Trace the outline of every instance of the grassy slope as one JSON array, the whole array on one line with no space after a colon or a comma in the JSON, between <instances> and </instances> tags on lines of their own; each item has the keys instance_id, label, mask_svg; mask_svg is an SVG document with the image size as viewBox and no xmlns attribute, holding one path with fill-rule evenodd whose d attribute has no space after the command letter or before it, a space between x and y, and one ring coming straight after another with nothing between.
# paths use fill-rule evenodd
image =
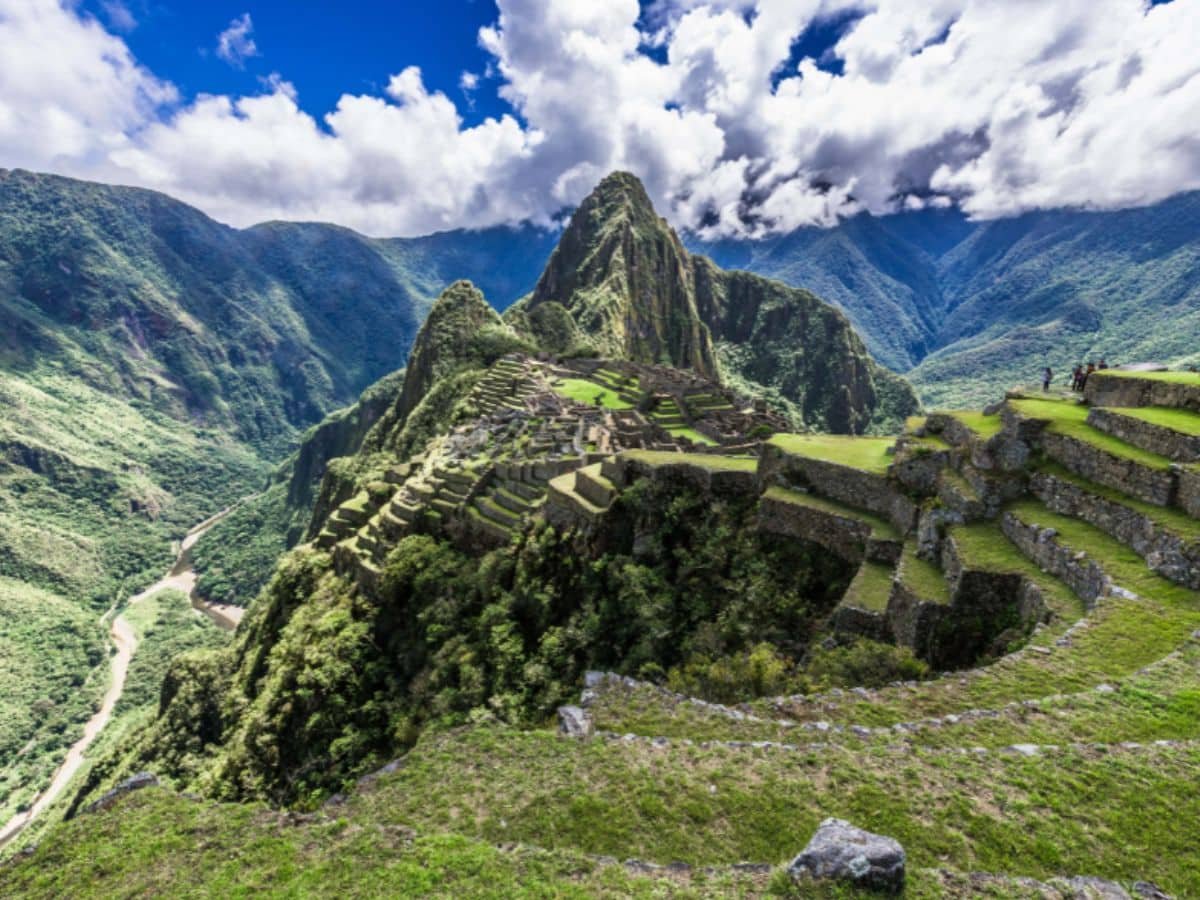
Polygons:
<instances>
[{"instance_id":1,"label":"grassy slope","mask_svg":"<svg viewBox=\"0 0 1200 900\"><path fill-rule=\"evenodd\" d=\"M892 461L889 451L896 441L892 438L855 438L832 435L778 434L769 439L769 443L789 453L879 474L885 474Z\"/></svg>"}]
</instances>

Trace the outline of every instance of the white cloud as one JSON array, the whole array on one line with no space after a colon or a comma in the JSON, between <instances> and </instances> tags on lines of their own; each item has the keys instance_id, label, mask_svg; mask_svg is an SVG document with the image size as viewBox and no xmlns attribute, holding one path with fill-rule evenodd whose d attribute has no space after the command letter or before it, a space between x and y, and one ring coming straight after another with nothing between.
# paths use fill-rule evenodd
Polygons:
<instances>
[{"instance_id":1,"label":"white cloud","mask_svg":"<svg viewBox=\"0 0 1200 900\"><path fill-rule=\"evenodd\" d=\"M218 57L238 69L243 68L246 60L259 55L259 50L252 36L254 25L248 12L232 20L227 28L218 35L216 53Z\"/></svg>"},{"instance_id":2,"label":"white cloud","mask_svg":"<svg viewBox=\"0 0 1200 900\"><path fill-rule=\"evenodd\" d=\"M120 0L103 0L101 7L110 26L116 31L126 33L131 32L137 28L138 23L136 18L126 4Z\"/></svg>"},{"instance_id":3,"label":"white cloud","mask_svg":"<svg viewBox=\"0 0 1200 900\"><path fill-rule=\"evenodd\" d=\"M345 95L319 122L301 109L284 72L271 74L260 97L202 96L186 105L96 21L52 0L0 0L0 162L161 188L238 225L271 217L331 220L377 234L407 234L528 219L544 222L614 168L633 169L675 223L717 233L758 233L835 219L863 208L878 212L955 202L978 216L1001 216L1041 207L1139 205L1200 186L1200 56L1200 1L1180 0L1148 8L1142 0L660 0L642 10L636 0L500 0L498 21L479 35L490 60L485 77L464 71L458 85L469 105L482 77L493 78L515 113L466 126L453 100L426 87L420 71L400 62L382 95ZM847 24L828 60L790 60L796 38L833 16ZM219 44L222 57L239 62L256 53L249 14L235 19Z\"/></svg>"}]
</instances>

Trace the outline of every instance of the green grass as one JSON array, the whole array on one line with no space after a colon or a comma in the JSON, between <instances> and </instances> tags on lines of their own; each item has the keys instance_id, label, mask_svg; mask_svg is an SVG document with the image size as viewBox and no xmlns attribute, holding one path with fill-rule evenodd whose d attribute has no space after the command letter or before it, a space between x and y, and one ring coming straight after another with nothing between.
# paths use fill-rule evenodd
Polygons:
<instances>
[{"instance_id":1,"label":"green grass","mask_svg":"<svg viewBox=\"0 0 1200 900\"><path fill-rule=\"evenodd\" d=\"M1010 401L1010 406L1019 414L1028 418L1050 421L1047 431L1078 440L1110 454L1150 468L1163 470L1171 467L1172 461L1165 457L1141 449L1097 430L1086 424L1089 407L1070 402L1026 399Z\"/></svg>"},{"instance_id":2,"label":"green grass","mask_svg":"<svg viewBox=\"0 0 1200 900\"><path fill-rule=\"evenodd\" d=\"M988 439L999 433L1003 427L1002 417L998 415L985 415L981 412L975 411L953 411L948 414L964 425L984 440Z\"/></svg>"},{"instance_id":3,"label":"green grass","mask_svg":"<svg viewBox=\"0 0 1200 900\"><path fill-rule=\"evenodd\" d=\"M114 710L118 714L141 707L156 707L164 675L172 661L181 654L194 650L224 646L231 636L220 629L206 616L193 609L187 596L177 591L169 590L158 593L136 605L128 607L124 614L137 635L138 645L127 674L124 691Z\"/></svg>"},{"instance_id":4,"label":"green grass","mask_svg":"<svg viewBox=\"0 0 1200 900\"><path fill-rule=\"evenodd\" d=\"M841 517L862 522L870 527L872 537L878 540L899 540L901 536L895 527L889 522L868 512L821 497L792 490L774 484L767 489L763 496L773 500L799 505Z\"/></svg>"},{"instance_id":5,"label":"green grass","mask_svg":"<svg viewBox=\"0 0 1200 900\"><path fill-rule=\"evenodd\" d=\"M161 789L146 789L122 800L116 810L77 819L54 831L32 856L5 870L5 896L12 898L147 896L234 898L261 897L490 897L536 898L639 897L737 897L762 891L767 878L754 872L693 873L689 876L640 875L573 851L549 851L521 845L503 847L457 834L419 834L401 825L351 819L332 809L331 815L296 820L258 805L221 804L189 800Z\"/></svg>"},{"instance_id":6,"label":"green grass","mask_svg":"<svg viewBox=\"0 0 1200 900\"><path fill-rule=\"evenodd\" d=\"M1007 538L1000 529L998 523L988 521L952 527L948 533L964 565L970 569L1002 573L1014 573L1031 575L1038 571L1016 547Z\"/></svg>"},{"instance_id":7,"label":"green grass","mask_svg":"<svg viewBox=\"0 0 1200 900\"><path fill-rule=\"evenodd\" d=\"M896 442L893 438L852 437L839 435L776 434L767 442L789 453L878 474L885 474L893 459L889 452Z\"/></svg>"},{"instance_id":8,"label":"green grass","mask_svg":"<svg viewBox=\"0 0 1200 900\"><path fill-rule=\"evenodd\" d=\"M624 457L642 463L655 466L666 465L690 465L713 471L730 471L757 472L758 460L750 458L710 454L663 451L631 450L621 453Z\"/></svg>"},{"instance_id":9,"label":"green grass","mask_svg":"<svg viewBox=\"0 0 1200 900\"><path fill-rule=\"evenodd\" d=\"M876 613L886 613L894 575L893 567L877 562L865 561L849 586L840 604Z\"/></svg>"},{"instance_id":10,"label":"green grass","mask_svg":"<svg viewBox=\"0 0 1200 900\"><path fill-rule=\"evenodd\" d=\"M1097 374L1099 378L1115 377L1193 385L1200 386L1200 373L1176 371L1158 372L1143 372L1109 369Z\"/></svg>"},{"instance_id":11,"label":"green grass","mask_svg":"<svg viewBox=\"0 0 1200 900\"><path fill-rule=\"evenodd\" d=\"M1035 704L1015 704L994 709L994 715L963 718L959 723L924 719L915 715L908 725L909 739L922 746L949 748L976 746L999 748L1018 743L1065 745L1076 742L1118 742L1191 739L1200 728L1200 644L1192 640L1181 650L1120 681L1115 691L1101 692L1091 689L1044 698ZM598 729L616 733L704 740L772 741L802 745L817 740L860 751L883 748L895 741L895 731L866 735L850 731L816 733L773 717L734 718L704 706L684 701L646 686L629 687L607 681L600 685L590 707Z\"/></svg>"},{"instance_id":12,"label":"green grass","mask_svg":"<svg viewBox=\"0 0 1200 900\"><path fill-rule=\"evenodd\" d=\"M1000 871L1043 878L1063 872L1086 872L1123 879L1150 878L1172 892L1190 896L1200 890L1200 861L1190 851L1192 836L1177 824L1200 816L1200 795L1193 788L1200 749L1149 748L1134 752L1067 751L1057 756L1028 759L1012 753L983 757L919 750L903 753L850 754L831 748L792 753L733 747L674 746L661 749L642 743L569 741L548 733L524 733L505 728L486 728L423 740L400 771L350 803L350 814L429 830L450 829L487 841L526 841L544 847L709 865L743 860L780 861L794 855L824 816L838 816L901 841L914 868L939 865L970 871Z\"/></svg>"},{"instance_id":13,"label":"green grass","mask_svg":"<svg viewBox=\"0 0 1200 900\"><path fill-rule=\"evenodd\" d=\"M632 409L634 405L622 399L616 390L601 385L595 382L582 379L565 379L554 386L555 392L568 399L578 403L616 410Z\"/></svg>"},{"instance_id":14,"label":"green grass","mask_svg":"<svg viewBox=\"0 0 1200 900\"><path fill-rule=\"evenodd\" d=\"M944 574L938 567L916 555L916 542L907 541L897 571L897 578L917 596L926 601L947 604L951 600L949 586Z\"/></svg>"},{"instance_id":15,"label":"green grass","mask_svg":"<svg viewBox=\"0 0 1200 900\"><path fill-rule=\"evenodd\" d=\"M1108 411L1139 420L1190 436L1200 436L1200 414L1187 410L1164 407L1142 407L1140 408L1108 408Z\"/></svg>"},{"instance_id":16,"label":"green grass","mask_svg":"<svg viewBox=\"0 0 1200 900\"><path fill-rule=\"evenodd\" d=\"M710 446L717 446L718 442L705 435L693 428L685 426L668 427L666 430L674 436L684 438L697 445Z\"/></svg>"}]
</instances>

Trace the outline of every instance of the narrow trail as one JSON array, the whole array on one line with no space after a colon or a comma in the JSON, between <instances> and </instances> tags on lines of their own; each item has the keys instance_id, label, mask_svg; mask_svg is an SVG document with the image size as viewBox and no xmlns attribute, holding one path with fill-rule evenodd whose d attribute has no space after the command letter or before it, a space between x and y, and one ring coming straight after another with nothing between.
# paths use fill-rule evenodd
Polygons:
<instances>
[{"instance_id":1,"label":"narrow trail","mask_svg":"<svg viewBox=\"0 0 1200 900\"><path fill-rule=\"evenodd\" d=\"M0 848L10 841L56 801L83 765L87 749L110 721L115 707L123 693L127 673L138 644L136 634L122 613L114 618L108 632L116 651L111 660L111 682L102 699L101 706L85 724L82 735L70 748L50 783L27 810L12 817L0 830ZM193 527L182 541L178 555L167 575L143 591L129 599L127 606L136 605L164 590L176 590L188 595L194 608L210 617L217 626L225 630L234 630L242 619L245 609L200 600L194 594L197 578L191 562L191 550L197 540L235 509L235 504ZM111 609L101 617L101 624L112 613Z\"/></svg>"}]
</instances>

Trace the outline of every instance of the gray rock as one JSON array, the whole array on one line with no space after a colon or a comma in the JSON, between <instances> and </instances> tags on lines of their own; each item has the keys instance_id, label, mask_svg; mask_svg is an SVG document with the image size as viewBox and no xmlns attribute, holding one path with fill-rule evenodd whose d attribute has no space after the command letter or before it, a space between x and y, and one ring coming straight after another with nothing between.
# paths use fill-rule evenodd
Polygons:
<instances>
[{"instance_id":1,"label":"gray rock","mask_svg":"<svg viewBox=\"0 0 1200 900\"><path fill-rule=\"evenodd\" d=\"M1152 882L1142 881L1136 881L1132 887L1133 895L1148 900L1172 900L1171 896L1166 893L1157 885Z\"/></svg>"},{"instance_id":2,"label":"gray rock","mask_svg":"<svg viewBox=\"0 0 1200 900\"><path fill-rule=\"evenodd\" d=\"M1067 896L1075 900L1132 900L1127 891L1117 883L1099 878L1087 876L1076 876L1063 882L1068 891Z\"/></svg>"},{"instance_id":3,"label":"gray rock","mask_svg":"<svg viewBox=\"0 0 1200 900\"><path fill-rule=\"evenodd\" d=\"M894 893L904 890L906 855L900 844L892 838L870 833L840 819L828 818L823 821L805 849L789 864L788 873L796 880L810 878L843 881L858 887Z\"/></svg>"},{"instance_id":4,"label":"gray rock","mask_svg":"<svg viewBox=\"0 0 1200 900\"><path fill-rule=\"evenodd\" d=\"M122 797L137 790L160 785L155 774L148 772L140 772L120 783L84 809L84 813L93 813L107 810Z\"/></svg>"},{"instance_id":5,"label":"gray rock","mask_svg":"<svg viewBox=\"0 0 1200 900\"><path fill-rule=\"evenodd\" d=\"M557 709L560 732L567 736L577 738L587 737L592 733L593 725L591 717L581 708L577 706L564 706Z\"/></svg>"}]
</instances>

